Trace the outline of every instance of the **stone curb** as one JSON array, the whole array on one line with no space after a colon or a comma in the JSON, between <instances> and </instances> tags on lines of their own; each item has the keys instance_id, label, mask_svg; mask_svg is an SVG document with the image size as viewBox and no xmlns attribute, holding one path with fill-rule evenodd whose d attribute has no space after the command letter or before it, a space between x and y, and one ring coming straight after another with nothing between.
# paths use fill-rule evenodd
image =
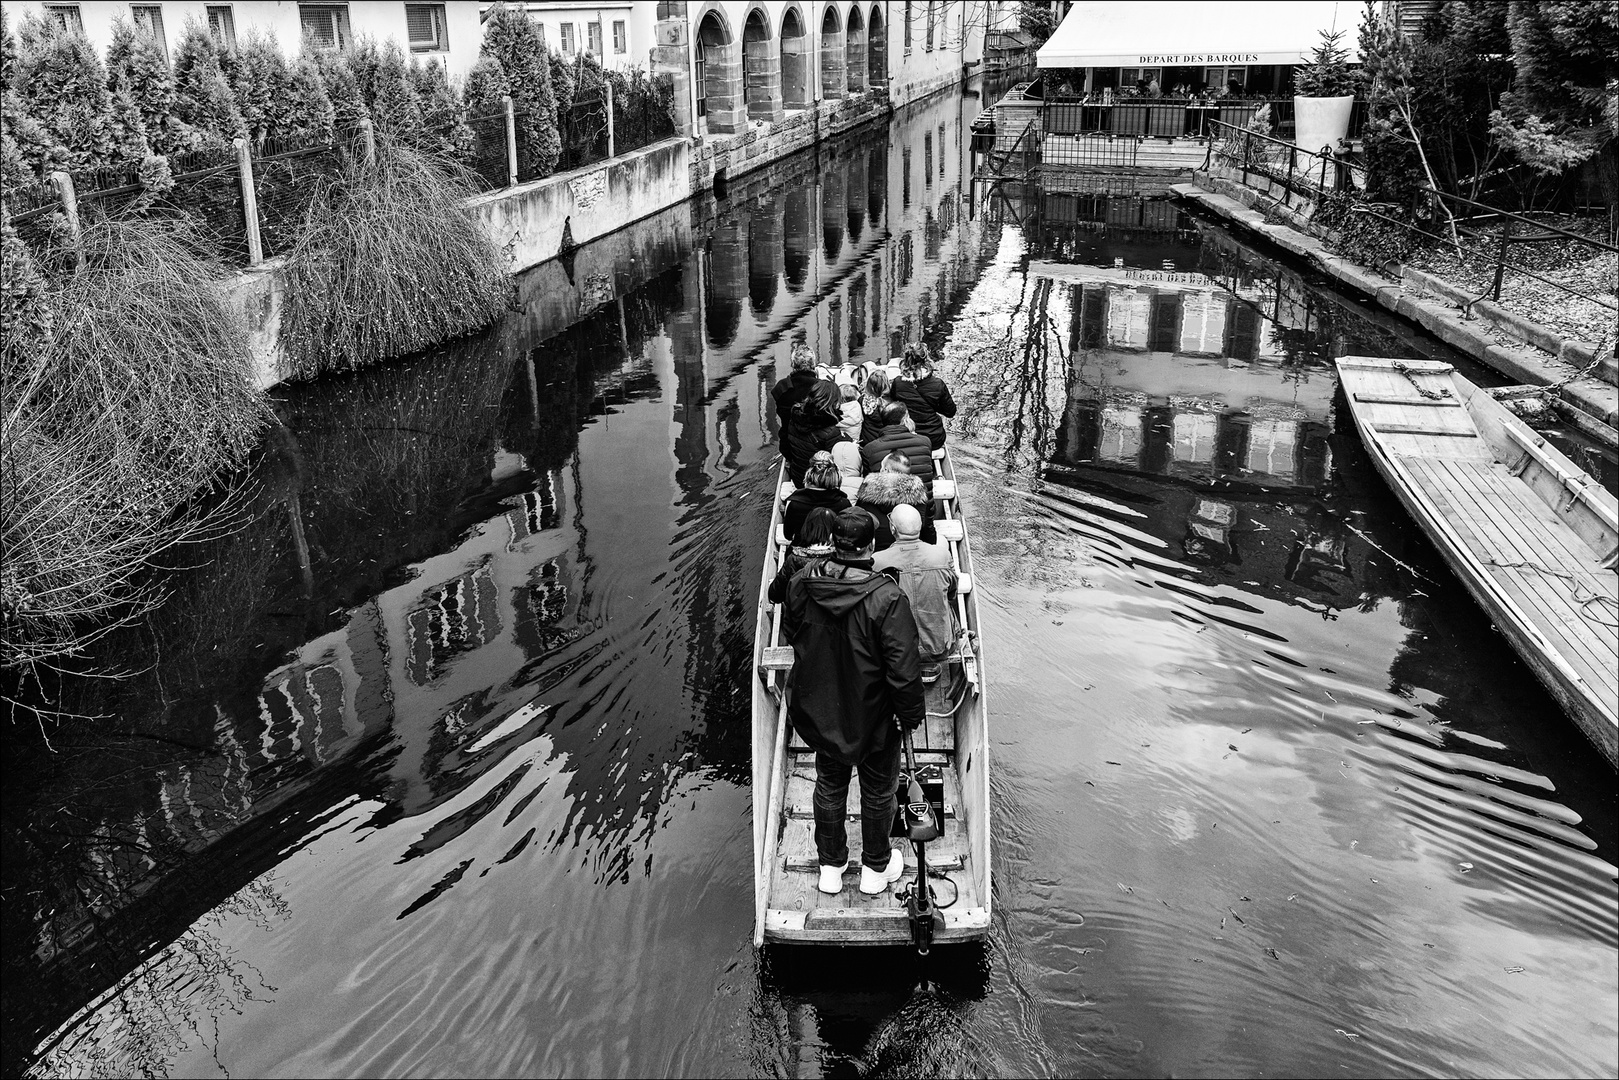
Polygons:
<instances>
[{"instance_id":1,"label":"stone curb","mask_svg":"<svg viewBox=\"0 0 1619 1080\"><path fill-rule=\"evenodd\" d=\"M1322 241L1285 224L1273 222L1241 200L1207 190L1195 184L1172 185L1171 192L1267 240L1397 314L1416 323L1450 345L1520 383L1545 386L1563 381L1591 363L1594 350L1586 345L1580 362L1582 343L1557 341L1557 348L1542 351L1530 345L1508 348L1497 343L1475 323L1464 319L1462 312L1445 303L1416 296L1400 279L1360 265L1328 251ZM1611 428L1619 422L1619 388L1588 376L1563 386L1560 394L1573 405ZM1438 280L1427 274L1402 268L1401 279L1411 274L1410 286L1428 289L1422 279ZM1448 282L1442 296L1461 295ZM1218 186L1232 185L1232 181L1210 178ZM1293 217L1284 207L1276 206L1276 212Z\"/></svg>"}]
</instances>

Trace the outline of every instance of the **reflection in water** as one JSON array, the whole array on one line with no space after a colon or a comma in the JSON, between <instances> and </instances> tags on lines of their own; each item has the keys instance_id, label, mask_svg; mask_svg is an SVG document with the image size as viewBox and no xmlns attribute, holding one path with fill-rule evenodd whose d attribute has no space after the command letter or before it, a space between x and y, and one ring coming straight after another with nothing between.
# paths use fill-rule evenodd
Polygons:
<instances>
[{"instance_id":1,"label":"reflection in water","mask_svg":"<svg viewBox=\"0 0 1619 1080\"><path fill-rule=\"evenodd\" d=\"M264 452L261 520L174 575L176 601L108 649L138 675L82 706L118 716L117 732L18 751L6 814L6 1064L53 1072L372 1074L1004 1074L1613 1071L1615 955L1613 784L1383 492L1337 414L1330 358L1348 351L1451 357L1398 324L1317 288L1166 203L1110 192L1029 214L1018 199L963 200L962 127L981 103L945 94L789 162L732 181L726 202L700 201L589 246L523 279L523 309L487 334L389 368L286 392L284 442ZM913 955L752 951L747 669L778 428L768 392L800 339L829 359L876 360L923 334L940 344L962 413L953 430L984 581L995 732L996 925L989 948L935 955L936 996L916 998Z\"/></svg>"}]
</instances>

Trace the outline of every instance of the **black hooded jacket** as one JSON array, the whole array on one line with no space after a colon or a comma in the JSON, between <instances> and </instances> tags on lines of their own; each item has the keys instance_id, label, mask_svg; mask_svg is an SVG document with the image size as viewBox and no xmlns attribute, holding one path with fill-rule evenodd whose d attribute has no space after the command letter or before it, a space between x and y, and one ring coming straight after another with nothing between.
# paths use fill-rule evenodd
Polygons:
<instances>
[{"instance_id":1,"label":"black hooded jacket","mask_svg":"<svg viewBox=\"0 0 1619 1080\"><path fill-rule=\"evenodd\" d=\"M933 449L941 448L945 442L946 435L943 418L953 418L958 410L946 383L934 375L930 374L915 382L903 378L894 380L889 393L893 398L905 404L919 434L926 435Z\"/></svg>"},{"instance_id":2,"label":"black hooded jacket","mask_svg":"<svg viewBox=\"0 0 1619 1080\"><path fill-rule=\"evenodd\" d=\"M810 747L852 765L887 748L895 737L895 718L913 730L925 717L925 691L921 681L917 628L907 598L891 576L870 571L870 563L848 563L834 558L801 571L788 585L784 623L795 654L788 711L793 725Z\"/></svg>"},{"instance_id":3,"label":"black hooded jacket","mask_svg":"<svg viewBox=\"0 0 1619 1080\"><path fill-rule=\"evenodd\" d=\"M774 400L779 428L778 440L781 451L786 454L790 414L794 406L805 397L816 384L823 381L814 371L794 370L787 377L780 380L772 387L771 395Z\"/></svg>"},{"instance_id":4,"label":"black hooded jacket","mask_svg":"<svg viewBox=\"0 0 1619 1080\"><path fill-rule=\"evenodd\" d=\"M833 444L847 438L838 426L842 401L840 389L833 383L822 380L812 387L789 411L786 422L786 435L783 451L787 461L789 475L795 484L802 484L804 475L816 452L830 449Z\"/></svg>"}]
</instances>

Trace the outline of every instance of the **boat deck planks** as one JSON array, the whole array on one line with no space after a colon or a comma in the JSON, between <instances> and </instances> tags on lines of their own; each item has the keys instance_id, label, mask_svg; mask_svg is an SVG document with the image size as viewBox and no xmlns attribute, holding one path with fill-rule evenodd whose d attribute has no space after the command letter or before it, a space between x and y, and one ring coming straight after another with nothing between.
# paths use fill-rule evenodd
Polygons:
<instances>
[{"instance_id":1,"label":"boat deck planks","mask_svg":"<svg viewBox=\"0 0 1619 1080\"><path fill-rule=\"evenodd\" d=\"M1616 540L1615 499L1498 403L1443 363L1345 358L1339 360L1340 376L1357 425L1379 469L1470 591L1585 733L1614 762L1619 734L1619 576L1611 566Z\"/></svg>"}]
</instances>

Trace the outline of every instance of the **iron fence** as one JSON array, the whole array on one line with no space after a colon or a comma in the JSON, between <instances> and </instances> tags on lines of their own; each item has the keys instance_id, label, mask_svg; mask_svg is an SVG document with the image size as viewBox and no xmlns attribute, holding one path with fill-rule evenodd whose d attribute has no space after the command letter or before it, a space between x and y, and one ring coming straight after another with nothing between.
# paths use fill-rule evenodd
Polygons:
<instances>
[{"instance_id":1,"label":"iron fence","mask_svg":"<svg viewBox=\"0 0 1619 1080\"><path fill-rule=\"evenodd\" d=\"M1216 162L1241 172L1243 184L1248 184L1251 176L1262 176L1282 187L1284 205L1291 205L1293 198L1317 199L1325 192L1364 188L1366 182L1364 165L1325 151L1307 151L1286 140L1219 121L1211 121L1209 145L1203 167L1206 171Z\"/></svg>"},{"instance_id":2,"label":"iron fence","mask_svg":"<svg viewBox=\"0 0 1619 1080\"><path fill-rule=\"evenodd\" d=\"M489 191L504 187L509 183L508 145L505 113L501 112L468 119L468 124L473 136L466 165L476 179L478 190Z\"/></svg>"},{"instance_id":3,"label":"iron fence","mask_svg":"<svg viewBox=\"0 0 1619 1080\"><path fill-rule=\"evenodd\" d=\"M605 159L609 156L608 135L607 99L604 91L598 90L589 93L558 109L557 123L561 144L561 152L557 165L557 171L568 171Z\"/></svg>"},{"instance_id":4,"label":"iron fence","mask_svg":"<svg viewBox=\"0 0 1619 1080\"><path fill-rule=\"evenodd\" d=\"M653 76L643 92L615 92L613 97L614 147L616 153L623 154L652 144L675 135L674 121L670 106L673 93L672 78L667 75Z\"/></svg>"}]
</instances>

